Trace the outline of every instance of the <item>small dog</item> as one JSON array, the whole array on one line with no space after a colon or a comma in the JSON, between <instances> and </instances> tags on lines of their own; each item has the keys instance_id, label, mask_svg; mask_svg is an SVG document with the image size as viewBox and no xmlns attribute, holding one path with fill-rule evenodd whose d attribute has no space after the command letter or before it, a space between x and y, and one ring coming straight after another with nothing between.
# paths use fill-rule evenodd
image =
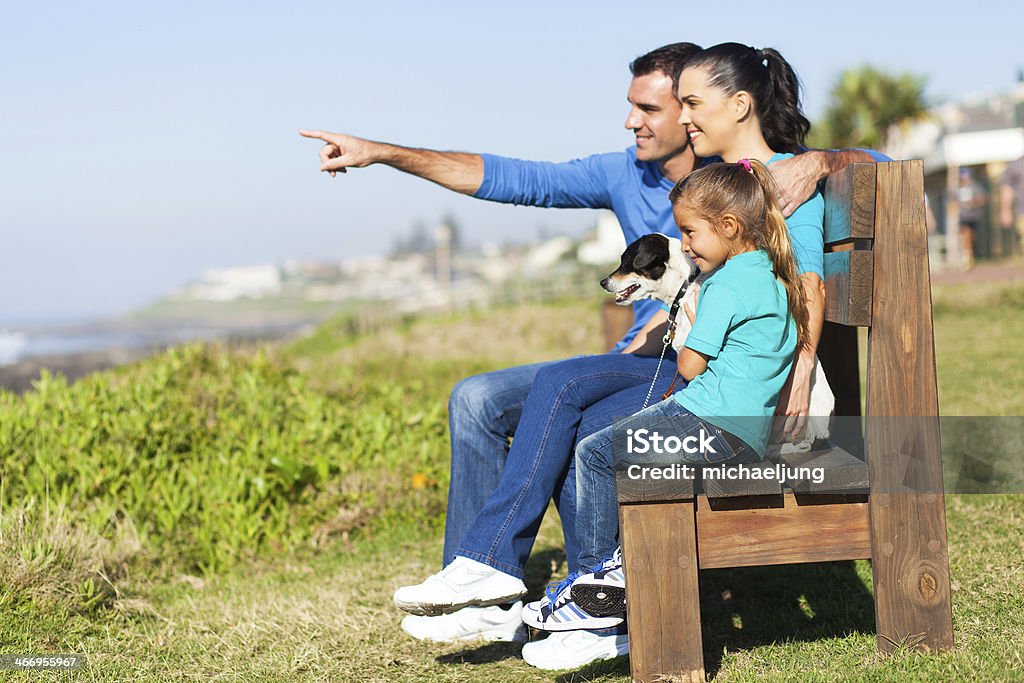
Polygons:
<instances>
[{"instance_id":1,"label":"small dog","mask_svg":"<svg viewBox=\"0 0 1024 683\"><path fill-rule=\"evenodd\" d=\"M677 326L672 346L678 351L685 345L685 340L692 326L683 309L696 310L696 300L701 285L711 274L697 272L697 267L682 249L680 240L655 233L643 236L629 245L622 254L619 268L600 281L601 286L610 293L615 294L615 302L620 305L629 305L636 301L653 298L671 306L681 287L686 286L676 320ZM782 420L778 418L770 439L769 454L774 455L811 450L816 440L828 439L836 399L816 358L810 388L811 392L809 416L803 433L784 443L781 434Z\"/></svg>"}]
</instances>

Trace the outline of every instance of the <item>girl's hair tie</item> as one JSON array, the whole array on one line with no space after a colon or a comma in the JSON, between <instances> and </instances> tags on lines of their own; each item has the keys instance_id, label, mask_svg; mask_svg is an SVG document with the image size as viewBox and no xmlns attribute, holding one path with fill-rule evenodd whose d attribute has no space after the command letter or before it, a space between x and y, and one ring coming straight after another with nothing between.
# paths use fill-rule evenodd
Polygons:
<instances>
[{"instance_id":1,"label":"girl's hair tie","mask_svg":"<svg viewBox=\"0 0 1024 683\"><path fill-rule=\"evenodd\" d=\"M744 168L748 173L752 173L752 169L750 159L745 158L738 161L738 165Z\"/></svg>"}]
</instances>

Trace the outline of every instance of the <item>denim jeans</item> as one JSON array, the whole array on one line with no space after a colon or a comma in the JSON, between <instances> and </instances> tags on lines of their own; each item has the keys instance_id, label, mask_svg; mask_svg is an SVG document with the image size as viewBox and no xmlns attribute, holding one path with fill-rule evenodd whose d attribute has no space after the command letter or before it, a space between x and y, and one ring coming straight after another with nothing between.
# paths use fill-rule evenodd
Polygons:
<instances>
[{"instance_id":1,"label":"denim jeans","mask_svg":"<svg viewBox=\"0 0 1024 683\"><path fill-rule=\"evenodd\" d=\"M443 563L447 564L457 555L471 558L521 578L548 503L553 499L560 513L570 570L574 570L579 552L576 540L576 491L573 449L578 441L641 408L659 359L628 354L610 353L513 368L471 377L456 385L449 404L452 462ZM657 400L675 373L675 360L673 355L664 360L652 400Z\"/></svg>"},{"instance_id":2,"label":"denim jeans","mask_svg":"<svg viewBox=\"0 0 1024 683\"><path fill-rule=\"evenodd\" d=\"M634 464L657 466L689 463L700 464L751 463L759 460L757 453L747 445L735 449L723 436L723 430L702 420L680 405L673 396L582 440L576 450L577 517L576 528L580 549L577 566L587 569L599 566L602 560L609 558L619 544L619 525L615 473ZM700 436L701 429L712 439L714 452L655 452L640 454L627 452L628 430L646 429L664 436Z\"/></svg>"}]
</instances>

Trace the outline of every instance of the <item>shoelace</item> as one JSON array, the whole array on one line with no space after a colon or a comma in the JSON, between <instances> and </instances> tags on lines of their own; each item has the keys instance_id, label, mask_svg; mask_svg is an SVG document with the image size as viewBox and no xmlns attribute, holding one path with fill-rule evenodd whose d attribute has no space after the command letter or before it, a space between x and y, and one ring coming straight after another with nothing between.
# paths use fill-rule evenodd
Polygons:
<instances>
[{"instance_id":1,"label":"shoelace","mask_svg":"<svg viewBox=\"0 0 1024 683\"><path fill-rule=\"evenodd\" d=\"M611 570L622 566L621 549L617 548L611 557L602 561L600 568L594 571L595 578L602 578Z\"/></svg>"},{"instance_id":2,"label":"shoelace","mask_svg":"<svg viewBox=\"0 0 1024 683\"><path fill-rule=\"evenodd\" d=\"M546 586L545 594L550 604L554 605L557 597L562 593L564 589L578 578L583 575L591 572L580 570L569 574L566 578L558 582L552 581Z\"/></svg>"}]
</instances>

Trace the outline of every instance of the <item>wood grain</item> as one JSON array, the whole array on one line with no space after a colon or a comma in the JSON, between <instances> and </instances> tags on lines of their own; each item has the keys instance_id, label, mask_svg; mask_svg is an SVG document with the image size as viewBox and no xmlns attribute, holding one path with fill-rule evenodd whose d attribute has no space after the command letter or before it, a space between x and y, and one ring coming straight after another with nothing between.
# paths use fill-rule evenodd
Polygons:
<instances>
[{"instance_id":1,"label":"wood grain","mask_svg":"<svg viewBox=\"0 0 1024 683\"><path fill-rule=\"evenodd\" d=\"M705 679L703 659L698 582L698 572L694 504L690 503L630 504L620 506L620 520L626 587L627 615L629 626L630 662L633 681L648 683L668 679L703 683Z\"/></svg>"},{"instance_id":2,"label":"wood grain","mask_svg":"<svg viewBox=\"0 0 1024 683\"><path fill-rule=\"evenodd\" d=\"M696 517L699 561L701 569L829 561L867 558L871 556L867 503L801 504L793 493L788 491L781 497L782 507L715 509L705 496L698 497Z\"/></svg>"},{"instance_id":3,"label":"wood grain","mask_svg":"<svg viewBox=\"0 0 1024 683\"><path fill-rule=\"evenodd\" d=\"M942 481L932 311L923 199L923 169L920 160L878 164L873 320L868 339L868 357L866 449L872 493L869 503L878 641L879 648L887 652L900 643L927 650L940 650L953 646L948 557ZM917 419L884 420L883 416L913 416Z\"/></svg>"},{"instance_id":4,"label":"wood grain","mask_svg":"<svg viewBox=\"0 0 1024 683\"><path fill-rule=\"evenodd\" d=\"M867 466L863 460L838 447L834 447L827 450L788 454L780 456L780 462L792 468L821 468L823 477L819 483L812 478L787 478L785 484L796 493L814 493L860 492L867 493L869 480Z\"/></svg>"},{"instance_id":5,"label":"wood grain","mask_svg":"<svg viewBox=\"0 0 1024 683\"><path fill-rule=\"evenodd\" d=\"M824 254L825 292L825 320L835 323L850 326L870 326L872 306L873 255L871 251L846 250Z\"/></svg>"},{"instance_id":6,"label":"wood grain","mask_svg":"<svg viewBox=\"0 0 1024 683\"><path fill-rule=\"evenodd\" d=\"M824 241L826 245L857 239L868 239L874 236L874 227L876 199L876 182L875 163L855 163L830 176L825 187Z\"/></svg>"},{"instance_id":7,"label":"wood grain","mask_svg":"<svg viewBox=\"0 0 1024 683\"><path fill-rule=\"evenodd\" d=\"M626 470L616 472L616 479L617 495L619 503L653 502L664 501L670 502L692 500L695 493L695 479L684 479L670 480L662 479L633 479Z\"/></svg>"}]
</instances>

